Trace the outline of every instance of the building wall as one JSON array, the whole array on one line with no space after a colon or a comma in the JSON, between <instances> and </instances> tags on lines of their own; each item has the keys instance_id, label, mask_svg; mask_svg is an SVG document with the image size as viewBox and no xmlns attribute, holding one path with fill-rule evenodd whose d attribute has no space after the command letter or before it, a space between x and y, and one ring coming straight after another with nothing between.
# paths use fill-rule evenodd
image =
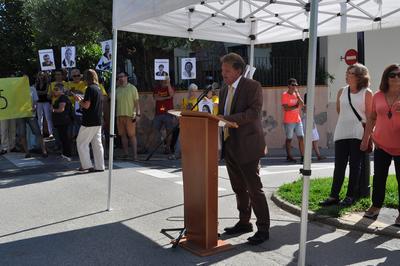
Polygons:
<instances>
[{"instance_id":1,"label":"building wall","mask_svg":"<svg viewBox=\"0 0 400 266\"><path fill-rule=\"evenodd\" d=\"M387 29L379 31L365 32L365 61L366 65L369 69L371 77L371 87L374 91L378 90L381 78L383 71L386 67L392 63L400 64L400 53L399 49L400 45L400 27L396 27L398 28Z\"/></svg>"},{"instance_id":2,"label":"building wall","mask_svg":"<svg viewBox=\"0 0 400 266\"><path fill-rule=\"evenodd\" d=\"M262 124L264 131L267 144L269 148L284 148L285 138L282 122L281 94L288 89L285 87L263 88L263 97ZM336 122L337 117L335 109L328 104L328 89L325 85L316 87L315 102L315 119L320 135L319 146L323 148L332 147L332 140L333 132ZM140 93L140 106L142 111L142 115L138 124L138 135L139 149L149 145L149 136L154 133L151 127L151 123L154 117L155 107L155 103L151 93ZM174 95L174 107L180 110L183 97L187 97L187 92L179 91ZM301 87L299 90L303 96L305 92L305 88ZM293 140L293 146L297 147L297 140ZM202 93L199 90L198 94Z\"/></svg>"},{"instance_id":3,"label":"building wall","mask_svg":"<svg viewBox=\"0 0 400 266\"><path fill-rule=\"evenodd\" d=\"M385 67L392 63L400 63L399 43L400 37L400 27L395 28L365 32L364 38L365 52L365 65L369 68L371 79L371 89L375 92L378 88L382 73ZM335 76L335 80L332 84L328 84L329 88L328 101L333 104L336 100L337 91L342 87L345 86L345 73L347 66L344 60L340 60L348 49L353 49L357 50L357 33L350 33L326 37L328 38L328 62L327 69L329 73Z\"/></svg>"}]
</instances>

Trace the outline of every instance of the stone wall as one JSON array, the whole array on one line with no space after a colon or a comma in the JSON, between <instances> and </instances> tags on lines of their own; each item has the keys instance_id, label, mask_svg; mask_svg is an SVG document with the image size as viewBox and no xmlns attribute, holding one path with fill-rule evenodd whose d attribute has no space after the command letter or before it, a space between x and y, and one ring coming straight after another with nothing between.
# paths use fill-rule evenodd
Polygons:
<instances>
[{"instance_id":1,"label":"stone wall","mask_svg":"<svg viewBox=\"0 0 400 266\"><path fill-rule=\"evenodd\" d=\"M282 93L288 88L284 87L267 87L263 89L263 99L264 99L262 115L262 123L267 144L269 148L284 148L285 136L282 124L282 110L280 102ZM327 86L317 86L315 97L315 121L319 131L320 137L319 146L322 148L333 147L333 134L337 119L336 106L334 103L328 103L328 90ZM142 111L142 115L138 125L138 139L139 149L142 149L149 142L149 136L154 132L150 125L154 116L155 106L154 100L151 93L145 92L140 94L140 106ZM181 108L182 98L187 96L187 91L177 91L174 97L174 106L177 110ZM299 90L303 96L305 91L305 87L300 87ZM292 146L297 147L297 142L295 139ZM199 90L198 94L202 93Z\"/></svg>"}]
</instances>

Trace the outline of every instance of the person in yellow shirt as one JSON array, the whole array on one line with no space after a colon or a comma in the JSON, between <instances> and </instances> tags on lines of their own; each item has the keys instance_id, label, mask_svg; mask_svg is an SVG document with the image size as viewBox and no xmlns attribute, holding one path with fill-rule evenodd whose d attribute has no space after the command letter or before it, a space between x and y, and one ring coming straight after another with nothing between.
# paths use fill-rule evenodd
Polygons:
<instances>
[{"instance_id":1,"label":"person in yellow shirt","mask_svg":"<svg viewBox=\"0 0 400 266\"><path fill-rule=\"evenodd\" d=\"M213 103L213 111L212 113L217 116L218 112L219 97L218 94L219 84L217 82L213 82L211 85L212 89L211 88L212 95L211 99Z\"/></svg>"},{"instance_id":2,"label":"person in yellow shirt","mask_svg":"<svg viewBox=\"0 0 400 266\"><path fill-rule=\"evenodd\" d=\"M195 93L198 89L198 86L195 84L193 83L189 85L188 90L188 97L182 99L182 109L185 110L199 111L198 110L198 106L197 106L192 110L193 106L197 103L197 98Z\"/></svg>"},{"instance_id":3,"label":"person in yellow shirt","mask_svg":"<svg viewBox=\"0 0 400 266\"><path fill-rule=\"evenodd\" d=\"M59 69L58 69L54 71L54 81L50 83L49 89L48 92L49 96L51 99L52 104L54 104L54 103L58 97L56 95L54 92L55 85L58 84L62 84L63 88L67 95L68 94L67 92L69 91L68 82L64 81L63 78L63 71Z\"/></svg>"},{"instance_id":4,"label":"person in yellow shirt","mask_svg":"<svg viewBox=\"0 0 400 266\"><path fill-rule=\"evenodd\" d=\"M117 122L118 134L121 138L122 145L124 153L123 159L128 159L128 140L130 143L132 148L133 154L132 153L133 160L137 160L137 151L136 128L136 124L137 120L140 116L139 95L136 87L128 82L128 74L122 70L117 76L116 103L116 110Z\"/></svg>"},{"instance_id":5,"label":"person in yellow shirt","mask_svg":"<svg viewBox=\"0 0 400 266\"><path fill-rule=\"evenodd\" d=\"M192 83L191 83L188 88L188 95L187 97L182 99L182 110L186 110L199 111L198 107L197 105L194 109L193 106L195 106L197 102L196 91L198 90L198 86L196 84ZM169 155L168 158L169 160L173 160L177 159L181 157L181 153L179 135L179 129L178 129L173 132L172 141L172 145L174 148L174 153Z\"/></svg>"}]
</instances>

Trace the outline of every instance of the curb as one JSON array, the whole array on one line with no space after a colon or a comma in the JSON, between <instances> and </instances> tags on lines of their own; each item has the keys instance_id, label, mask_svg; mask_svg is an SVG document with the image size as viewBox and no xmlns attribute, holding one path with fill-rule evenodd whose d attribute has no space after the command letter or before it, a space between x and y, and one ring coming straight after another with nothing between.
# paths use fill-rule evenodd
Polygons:
<instances>
[{"instance_id":1,"label":"curb","mask_svg":"<svg viewBox=\"0 0 400 266\"><path fill-rule=\"evenodd\" d=\"M339 218L334 218L329 216L323 215L319 215L312 211L308 211L308 220L317 222L325 224L350 231L357 231L365 233L387 236L394 238L400 238L400 227L395 226L386 224L363 217L362 214L356 213L352 213L346 216L349 219ZM271 199L276 205L282 209L300 217L301 215L301 208L286 201L281 198L274 192L271 197Z\"/></svg>"}]
</instances>

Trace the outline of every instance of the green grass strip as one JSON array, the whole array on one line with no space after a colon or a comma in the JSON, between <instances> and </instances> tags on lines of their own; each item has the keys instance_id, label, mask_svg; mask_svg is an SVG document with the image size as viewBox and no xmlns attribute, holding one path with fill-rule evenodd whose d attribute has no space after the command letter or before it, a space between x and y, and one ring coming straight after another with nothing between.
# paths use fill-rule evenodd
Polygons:
<instances>
[{"instance_id":1,"label":"green grass strip","mask_svg":"<svg viewBox=\"0 0 400 266\"><path fill-rule=\"evenodd\" d=\"M332 177L326 178L310 179L309 208L309 210L321 215L326 215L334 217L339 217L350 212L362 212L369 208L371 204L371 200L367 198L360 199L350 207L342 208L336 205L327 207L322 207L318 205L319 202L324 200L329 196L332 183ZM302 196L302 190L303 184L302 180L298 180L288 184L283 185L278 189L277 193L281 198L294 205L301 206ZM384 207L391 208L398 208L398 184L395 175L390 175L387 180ZM344 199L347 189L348 183L348 179L346 177L340 193L340 199ZM371 187L372 185L372 176L371 178Z\"/></svg>"}]
</instances>

